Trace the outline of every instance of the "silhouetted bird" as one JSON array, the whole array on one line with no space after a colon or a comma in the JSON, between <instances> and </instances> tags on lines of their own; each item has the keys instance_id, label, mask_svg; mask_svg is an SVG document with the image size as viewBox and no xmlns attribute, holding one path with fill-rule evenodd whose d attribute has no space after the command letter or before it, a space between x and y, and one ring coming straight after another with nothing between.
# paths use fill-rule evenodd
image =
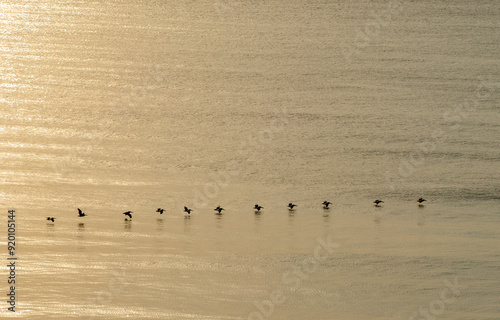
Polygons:
<instances>
[{"instance_id":1,"label":"silhouetted bird","mask_svg":"<svg viewBox=\"0 0 500 320\"><path fill-rule=\"evenodd\" d=\"M188 214L192 213L190 212L194 210L192 209L187 208L189 207L184 206L184 212L186 212Z\"/></svg>"},{"instance_id":2,"label":"silhouetted bird","mask_svg":"<svg viewBox=\"0 0 500 320\"><path fill-rule=\"evenodd\" d=\"M53 222L55 222L53 221L57 218L53 217L47 217L47 220L49 220Z\"/></svg>"},{"instance_id":3,"label":"silhouetted bird","mask_svg":"<svg viewBox=\"0 0 500 320\"><path fill-rule=\"evenodd\" d=\"M225 210L225 209L219 206L218 206L213 210L218 212L218 214L221 214L221 211L224 210Z\"/></svg>"},{"instance_id":4,"label":"silhouetted bird","mask_svg":"<svg viewBox=\"0 0 500 320\"><path fill-rule=\"evenodd\" d=\"M374 201L375 205L375 206L379 206L381 202L382 204L384 201L378 199Z\"/></svg>"},{"instance_id":5,"label":"silhouetted bird","mask_svg":"<svg viewBox=\"0 0 500 320\"><path fill-rule=\"evenodd\" d=\"M259 212L260 212L261 209L263 209L263 207L257 204L255 204L254 209Z\"/></svg>"},{"instance_id":6,"label":"silhouetted bird","mask_svg":"<svg viewBox=\"0 0 500 320\"><path fill-rule=\"evenodd\" d=\"M78 210L79 217L83 217L87 215L84 213L83 212L81 209L77 208Z\"/></svg>"},{"instance_id":7,"label":"silhouetted bird","mask_svg":"<svg viewBox=\"0 0 500 320\"><path fill-rule=\"evenodd\" d=\"M159 208L155 211L158 212L161 214L163 214L163 213L165 210L161 208Z\"/></svg>"},{"instance_id":8,"label":"silhouetted bird","mask_svg":"<svg viewBox=\"0 0 500 320\"><path fill-rule=\"evenodd\" d=\"M295 206L298 206L292 203L289 203L288 206L289 210L293 210Z\"/></svg>"},{"instance_id":9,"label":"silhouetted bird","mask_svg":"<svg viewBox=\"0 0 500 320\"><path fill-rule=\"evenodd\" d=\"M328 201L325 201L322 203L324 207L324 209L329 209L329 205L332 203Z\"/></svg>"},{"instance_id":10,"label":"silhouetted bird","mask_svg":"<svg viewBox=\"0 0 500 320\"><path fill-rule=\"evenodd\" d=\"M423 206L423 202L426 201L427 201L427 200L421 197L416 201L420 204L417 205L422 206Z\"/></svg>"},{"instance_id":11,"label":"silhouetted bird","mask_svg":"<svg viewBox=\"0 0 500 320\"><path fill-rule=\"evenodd\" d=\"M131 218L129 219L132 219L132 214L131 216L132 211L126 211L128 212L124 212L123 214Z\"/></svg>"}]
</instances>

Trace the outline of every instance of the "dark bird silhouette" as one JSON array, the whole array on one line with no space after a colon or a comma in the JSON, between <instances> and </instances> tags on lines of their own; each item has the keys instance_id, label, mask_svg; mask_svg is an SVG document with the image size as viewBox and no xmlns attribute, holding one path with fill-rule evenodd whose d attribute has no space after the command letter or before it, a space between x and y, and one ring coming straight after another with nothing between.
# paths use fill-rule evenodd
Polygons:
<instances>
[{"instance_id":1,"label":"dark bird silhouette","mask_svg":"<svg viewBox=\"0 0 500 320\"><path fill-rule=\"evenodd\" d=\"M225 209L219 206L218 206L213 210L218 212L218 214L221 214L221 211L224 210L225 210Z\"/></svg>"},{"instance_id":2,"label":"dark bird silhouette","mask_svg":"<svg viewBox=\"0 0 500 320\"><path fill-rule=\"evenodd\" d=\"M192 209L187 208L189 207L184 206L184 212L186 212L188 214L192 213L190 212L194 210Z\"/></svg>"},{"instance_id":3,"label":"dark bird silhouette","mask_svg":"<svg viewBox=\"0 0 500 320\"><path fill-rule=\"evenodd\" d=\"M375 202L375 206L379 206L381 202L382 204L384 201L378 199L373 202L374 204Z\"/></svg>"},{"instance_id":4,"label":"dark bird silhouette","mask_svg":"<svg viewBox=\"0 0 500 320\"><path fill-rule=\"evenodd\" d=\"M255 204L254 209L258 212L260 212L261 209L263 209L263 207L257 204Z\"/></svg>"},{"instance_id":5,"label":"dark bird silhouette","mask_svg":"<svg viewBox=\"0 0 500 320\"><path fill-rule=\"evenodd\" d=\"M292 203L289 203L288 206L289 210L293 210L295 206L298 206Z\"/></svg>"},{"instance_id":6,"label":"dark bird silhouette","mask_svg":"<svg viewBox=\"0 0 500 320\"><path fill-rule=\"evenodd\" d=\"M163 214L163 213L165 210L161 208L159 208L155 211L158 212L161 214Z\"/></svg>"},{"instance_id":7,"label":"dark bird silhouette","mask_svg":"<svg viewBox=\"0 0 500 320\"><path fill-rule=\"evenodd\" d=\"M129 219L132 219L132 214L131 216L132 211L126 211L128 212L124 212L123 214L131 218Z\"/></svg>"},{"instance_id":8,"label":"dark bird silhouette","mask_svg":"<svg viewBox=\"0 0 500 320\"><path fill-rule=\"evenodd\" d=\"M79 216L77 217L83 217L87 215L80 209L78 208L77 207Z\"/></svg>"},{"instance_id":9,"label":"dark bird silhouette","mask_svg":"<svg viewBox=\"0 0 500 320\"><path fill-rule=\"evenodd\" d=\"M53 217L47 217L46 220L51 220L49 221L55 222L53 221L57 218Z\"/></svg>"},{"instance_id":10,"label":"dark bird silhouette","mask_svg":"<svg viewBox=\"0 0 500 320\"><path fill-rule=\"evenodd\" d=\"M324 209L329 209L329 205L332 203L328 201L325 201L322 203L324 207Z\"/></svg>"},{"instance_id":11,"label":"dark bird silhouette","mask_svg":"<svg viewBox=\"0 0 500 320\"><path fill-rule=\"evenodd\" d=\"M417 200L419 206L423 206L423 202L426 201L427 201L427 200L421 197Z\"/></svg>"}]
</instances>

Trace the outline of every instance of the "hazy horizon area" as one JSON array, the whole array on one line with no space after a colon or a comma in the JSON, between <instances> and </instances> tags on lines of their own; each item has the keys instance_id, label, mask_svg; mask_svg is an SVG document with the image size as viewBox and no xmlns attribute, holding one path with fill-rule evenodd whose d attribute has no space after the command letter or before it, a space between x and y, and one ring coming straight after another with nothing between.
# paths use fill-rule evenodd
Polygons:
<instances>
[{"instance_id":1,"label":"hazy horizon area","mask_svg":"<svg viewBox=\"0 0 500 320\"><path fill-rule=\"evenodd\" d=\"M222 0L190 2L160 1L117 1L17 0L0 3L0 172L2 213L0 292L5 298L0 304L0 318L47 319L242 319L499 319L500 155L500 42L499 21L500 3L493 1L450 1L252 1ZM9 237L8 213L15 208L16 265L15 312L9 311ZM219 205L226 209L218 216L213 209ZM291 212L286 206L291 202L298 206ZM125 211L132 211L132 219L125 220ZM259 213L253 209L255 203L264 207ZM78 218L77 207L87 214ZM385 201L375 207L376 198ZM332 203L324 210L325 199ZM184 205L194 210L188 215ZM427 199L419 206L416 199Z\"/></svg>"}]
</instances>

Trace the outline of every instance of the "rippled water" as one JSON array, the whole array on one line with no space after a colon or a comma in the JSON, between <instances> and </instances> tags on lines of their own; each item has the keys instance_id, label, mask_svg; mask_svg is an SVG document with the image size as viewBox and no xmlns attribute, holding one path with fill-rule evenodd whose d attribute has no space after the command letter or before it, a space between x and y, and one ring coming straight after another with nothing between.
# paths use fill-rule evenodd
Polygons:
<instances>
[{"instance_id":1,"label":"rippled water","mask_svg":"<svg viewBox=\"0 0 500 320\"><path fill-rule=\"evenodd\" d=\"M8 1L0 5L0 160L1 198L5 227L9 207L17 209L17 313L8 312L6 302L0 303L1 318L52 319L84 318L95 319L419 319L428 315L441 319L499 319L499 212L499 53L498 4L494 1L368 1L352 2L288 1L209 1L187 2L157 1ZM3 267L0 291L7 294L7 269ZM133 221L124 221L122 211L133 210ZM260 215L251 210L255 202L265 207ZM222 216L213 215L216 205L227 208ZM293 213L285 209L290 200L299 205ZM334 202L330 211L321 208L324 199ZM423 208L416 205L419 196L429 200ZM82 208L89 216L78 219L76 208ZM182 212L184 205L195 209L189 217ZM385 201L378 209L371 202L379 197ZM56 216L56 223L46 223L46 216ZM160 206L167 210L162 216L154 211ZM0 243L6 248L6 226Z\"/></svg>"}]
</instances>

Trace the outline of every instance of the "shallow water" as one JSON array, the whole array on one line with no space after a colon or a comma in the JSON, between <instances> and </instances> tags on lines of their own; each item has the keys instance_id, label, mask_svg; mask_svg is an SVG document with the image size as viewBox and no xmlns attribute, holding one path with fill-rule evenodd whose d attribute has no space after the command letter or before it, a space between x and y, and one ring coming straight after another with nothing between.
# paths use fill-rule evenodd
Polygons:
<instances>
[{"instance_id":1,"label":"shallow water","mask_svg":"<svg viewBox=\"0 0 500 320\"><path fill-rule=\"evenodd\" d=\"M77 317L92 319L333 319L419 319L412 314L423 309L440 319L499 319L499 292L499 122L498 4L493 1L438 1L404 2L388 15L385 1L339 2L220 2L174 3L170 1L69 2L59 1L13 1L1 5L0 175L4 227L8 208L17 209L17 313L8 312L6 303L0 304L1 318L62 319ZM133 221L124 221L122 211L133 210ZM8 290L5 267L0 275L4 290ZM260 215L251 210L255 202L265 207ZM326 212L320 205L326 198L334 203ZM299 205L293 213L285 209L290 200ZM225 206L224 214L218 217L211 208ZM184 205L195 209L189 217L181 211ZM82 208L89 216L78 219L76 208ZM415 203L420 196L429 200L422 208ZM378 209L371 202L379 197L385 201ZM7 228L3 227L2 245L6 247ZM162 216L154 212L159 206L167 210ZM46 216L56 216L56 223L47 223Z\"/></svg>"}]
</instances>

